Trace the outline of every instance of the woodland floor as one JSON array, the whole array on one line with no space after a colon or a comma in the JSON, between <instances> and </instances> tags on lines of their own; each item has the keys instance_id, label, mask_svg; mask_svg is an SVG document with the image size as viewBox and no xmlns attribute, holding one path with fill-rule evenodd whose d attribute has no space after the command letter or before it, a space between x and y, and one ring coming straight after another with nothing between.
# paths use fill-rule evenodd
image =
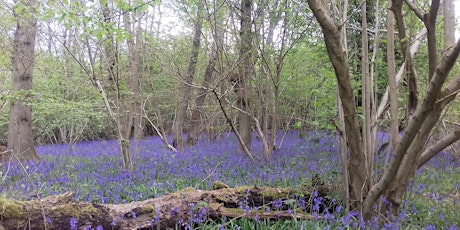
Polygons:
<instances>
[{"instance_id":1,"label":"woodland floor","mask_svg":"<svg viewBox=\"0 0 460 230\"><path fill-rule=\"evenodd\" d=\"M388 220L384 226L374 223L362 223L355 213L344 214L338 190L340 183L340 171L334 135L318 132L301 133L291 132L279 136L279 148L269 162L261 160L260 143L254 138L253 150L258 160L255 164L247 160L245 156L235 153L237 142L232 134L222 134L216 141L201 140L196 147L189 147L182 153L172 153L163 146L159 138L151 137L132 145L135 165L135 171L131 173L120 169L117 141L89 141L66 145L53 145L36 147L42 162L28 162L23 165L13 162L1 164L0 171L0 195L3 209L0 213L0 223L8 228L12 226L23 227L31 222L18 218L17 206L25 219L37 218L37 222L49 226L78 229L92 228L107 229L154 229L159 227L205 229L252 229L256 227L262 229L305 229L320 228L339 229L365 226L369 229L391 228L428 229L432 226L441 229L454 229L460 225L459 200L460 166L449 154L441 154L418 172L418 177L412 183L402 215ZM215 202L211 197L220 192L228 192L232 189L243 193L232 198L233 204L226 202ZM269 199L266 195L254 196L265 189L273 189L282 196ZM326 192L314 188L314 175L319 175L320 181L329 188ZM73 207L78 209L64 209L52 215L53 209L40 206L48 203L54 206ZM172 203L165 205L158 203L168 197ZM215 187L218 180L230 188ZM379 141L384 142L386 137L382 133ZM104 210L105 216L101 219L103 215L95 210ZM14 225L5 224L16 218ZM176 199L188 201L183 204Z\"/></svg>"}]
</instances>

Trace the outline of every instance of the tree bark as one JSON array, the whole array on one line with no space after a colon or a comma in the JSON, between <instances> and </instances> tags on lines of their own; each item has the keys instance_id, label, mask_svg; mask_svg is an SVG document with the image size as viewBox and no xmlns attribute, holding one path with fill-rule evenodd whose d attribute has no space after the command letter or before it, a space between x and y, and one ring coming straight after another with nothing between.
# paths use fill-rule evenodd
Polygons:
<instances>
[{"instance_id":1,"label":"tree bark","mask_svg":"<svg viewBox=\"0 0 460 230\"><path fill-rule=\"evenodd\" d=\"M435 144L429 147L422 153L418 162L418 164L417 169L418 169L428 162L430 160L440 152L446 148L447 147L459 140L460 140L460 129L456 129L451 133L440 140Z\"/></svg>"},{"instance_id":2,"label":"tree bark","mask_svg":"<svg viewBox=\"0 0 460 230\"><path fill-rule=\"evenodd\" d=\"M313 189L317 190L318 196L323 197L320 213L327 207L332 214L335 210L335 204L326 196L332 192L329 187L321 185L310 188L305 188L297 190L289 188L277 188L249 186L234 188L220 188L216 186L217 190L209 191L203 191L190 188L160 197L143 201L124 204L97 204L78 201L73 200L74 194L70 193L29 201L19 201L0 198L0 220L1 218L0 229L46 229L51 230L58 229L82 229L89 226L92 230L101 225L105 229L125 230L132 229L162 229L182 227L198 218L218 220L225 216L232 218L253 218L257 215L261 219L286 219L295 218L315 220L314 216L308 213L313 207ZM290 194L298 194L306 204L303 208L291 213L287 210L291 207L284 202L290 199ZM273 202L279 200L283 201L277 211L272 210L268 211L262 208L263 205L273 207ZM246 206L251 209L246 212ZM321 215L316 219L322 219ZM71 223L75 223L72 228Z\"/></svg>"},{"instance_id":3,"label":"tree bark","mask_svg":"<svg viewBox=\"0 0 460 230\"><path fill-rule=\"evenodd\" d=\"M199 90L198 95L195 101L195 104L192 110L191 121L186 142L187 145L192 146L196 145L198 139L201 113L206 97L208 90L210 80L211 81L214 70L216 60L217 56L217 46L212 51L206 68L204 76L202 85L202 89Z\"/></svg>"},{"instance_id":4,"label":"tree bark","mask_svg":"<svg viewBox=\"0 0 460 230\"><path fill-rule=\"evenodd\" d=\"M104 19L106 36L103 44L104 52L103 57L107 65L107 91L105 92L101 83L96 79L96 75L93 69L92 73L93 81L99 82L97 86L101 94L104 98L106 107L111 117L115 121L117 132L117 137L123 164L122 167L129 171L133 169L133 164L130 149L130 138L132 130L133 120L133 97L129 93L123 92L120 86L123 82L122 75L119 73L120 69L118 57L118 52L116 39L114 37L112 21L113 17L112 15L113 11L110 7L108 1L102 1L101 6ZM130 70L137 69L138 60L135 60L136 57L132 56L130 58ZM126 14L123 19L125 24L131 31L131 14ZM130 81L126 83L129 84L131 89L135 83L133 80L136 76L129 76ZM117 113L113 113L108 99L112 99ZM88 43L88 50L92 50L91 49ZM130 43L134 43L131 39ZM120 19L121 15L117 17Z\"/></svg>"},{"instance_id":5,"label":"tree bark","mask_svg":"<svg viewBox=\"0 0 460 230\"><path fill-rule=\"evenodd\" d=\"M398 33L406 68L406 75L409 87L408 109L409 121L402 138L396 146L391 164L376 184L369 188L369 181L373 179L365 171L366 157L363 150L362 141L359 130L359 123L357 117L357 110L353 97L353 92L346 53L342 44L341 29L345 24L336 24L329 15L327 3L323 1L313 0L308 0L309 5L322 28L329 57L334 67L339 88L338 90L344 111L345 125L344 133L346 134L349 153L348 164L350 183L349 187L351 208L360 209L365 220L370 220L374 213L374 205L383 194L397 207L400 203L400 199L407 189L408 181L414 177L416 168L420 166L418 162L422 154L426 157L432 157L432 151L442 148L456 139L459 134L453 133L434 146L433 150L424 153L423 149L426 145L430 133L441 115L443 110L456 96L460 87L459 78L455 78L443 92L442 88L460 52L460 41L452 48L445 51L439 63L432 58L429 60L437 63L434 71L430 67L427 71L434 72L422 104L418 104L416 75L411 53L409 49L410 40L407 36L404 15L402 11L402 1L392 1L391 9L395 15L398 29ZM409 0L405 0L410 8L425 22L425 17L411 5ZM436 1L429 12L436 12ZM427 30L435 31L428 25L435 25L426 23ZM432 13L430 17L436 14Z\"/></svg>"},{"instance_id":6,"label":"tree bark","mask_svg":"<svg viewBox=\"0 0 460 230\"><path fill-rule=\"evenodd\" d=\"M416 53L421 45L424 38L426 34L426 28L425 28L416 35L414 40L415 40L412 44L410 48L409 54L410 54L412 59L414 58ZM388 108L389 103L389 88L388 86L380 102L376 115L377 118L383 118L383 116L385 112ZM403 63L400 67L398 71L395 76L396 81L396 85L399 86L399 85L403 79L403 75L405 75L406 65L406 63Z\"/></svg>"},{"instance_id":7,"label":"tree bark","mask_svg":"<svg viewBox=\"0 0 460 230\"><path fill-rule=\"evenodd\" d=\"M455 2L452 0L443 0L443 8L444 20L443 18L444 24L444 50L445 50L455 45L455 32L456 28L455 17L455 7L453 2Z\"/></svg>"},{"instance_id":8,"label":"tree bark","mask_svg":"<svg viewBox=\"0 0 460 230\"><path fill-rule=\"evenodd\" d=\"M195 24L194 36L193 40L192 49L190 60L188 67L185 81L182 85L181 89L182 95L178 108L176 112L176 117L173 130L174 135L173 142L173 146L182 151L184 150L183 136L184 130L184 126L186 117L186 113L191 93L191 85L193 81L199 52L201 41L202 26L203 22L202 15L202 7L198 6L197 16Z\"/></svg>"},{"instance_id":9,"label":"tree bark","mask_svg":"<svg viewBox=\"0 0 460 230\"><path fill-rule=\"evenodd\" d=\"M365 170L368 178L372 178L373 172L373 163L374 153L372 129L373 119L371 108L372 95L371 94L372 88L371 90L369 55L369 41L367 29L368 29L367 22L367 3L363 2L361 6L362 21L361 34L361 45L362 43L361 52L361 70L362 92L362 108L363 114L364 119L362 123L363 149L366 161L366 165ZM372 180L370 180L368 185L372 185Z\"/></svg>"},{"instance_id":10,"label":"tree bark","mask_svg":"<svg viewBox=\"0 0 460 230\"><path fill-rule=\"evenodd\" d=\"M350 205L351 209L357 209L361 208L362 200L369 188L369 179L366 175L366 171L361 169L366 168L365 157L362 144L362 138L360 132L360 128L353 89L351 83L351 78L346 51L343 49L341 27L336 25L331 18L327 9L320 0L308 0L309 5L320 25L323 32L328 54L334 68L335 73L338 85L338 90L343 109L345 121L345 129L350 156L348 164L349 177Z\"/></svg>"},{"instance_id":11,"label":"tree bark","mask_svg":"<svg viewBox=\"0 0 460 230\"><path fill-rule=\"evenodd\" d=\"M373 205L382 194L387 192L387 198L393 201L396 206L400 203L400 193L395 191L391 191L390 187L398 189L398 185L408 185L404 178L398 181L397 176L404 174L401 170L412 176L414 171L412 165L418 166L413 163L419 161L416 157L417 151L414 149L409 149L425 145L424 137L428 135L431 130L432 126L426 122L428 118L428 123L432 122L436 117L442 108L437 105L440 94L442 97L441 89L448 75L459 55L460 51L460 40L455 47L445 52L441 60L438 65L434 75L428 88L422 104L418 107L413 116L409 121L408 125L401 140L397 145L392 163L385 174L382 177L371 189L364 202L364 213L365 219L369 219L372 215Z\"/></svg>"},{"instance_id":12,"label":"tree bark","mask_svg":"<svg viewBox=\"0 0 460 230\"><path fill-rule=\"evenodd\" d=\"M395 44L394 35L394 15L392 11L388 10L387 13L387 66L389 81L389 93L390 115L391 120L390 131L390 135L391 149L395 149L396 146L399 141L399 130L398 107L398 93L396 76L395 67L395 55L394 48L395 50L394 42ZM387 3L390 5L389 10L391 7L391 0Z\"/></svg>"},{"instance_id":13,"label":"tree bark","mask_svg":"<svg viewBox=\"0 0 460 230\"><path fill-rule=\"evenodd\" d=\"M15 12L17 21L17 25L14 40L14 48L12 56L12 70L13 82L12 91L13 95L17 95L17 98L13 98L10 103L10 113L8 129L8 140L7 149L11 151L19 160L27 160L32 159L39 160L39 157L35 150L33 141L32 128L32 110L27 101L32 98L30 91L32 88L32 83L35 60L35 41L37 21L35 17L35 8L39 2L32 0L27 1L22 0L17 3L25 6L21 12Z\"/></svg>"},{"instance_id":14,"label":"tree bark","mask_svg":"<svg viewBox=\"0 0 460 230\"><path fill-rule=\"evenodd\" d=\"M398 33L399 41L401 49L405 63L405 75L408 87L408 91L409 93L407 103L407 117L411 118L417 107L418 103L418 97L417 80L415 68L412 57L410 54L410 40L407 33L405 20L404 15L402 9L403 1L393 0L392 2L391 9L395 16Z\"/></svg>"},{"instance_id":15,"label":"tree bark","mask_svg":"<svg viewBox=\"0 0 460 230\"><path fill-rule=\"evenodd\" d=\"M243 146L244 144L249 151L251 148L251 138L252 140L251 131L252 122L251 113L251 89L249 81L250 81L253 71L252 57L253 47L252 43L253 39L252 26L252 20L251 16L252 12L252 0L241 0L240 33L239 56L239 72L237 75L236 90L235 88L238 100L238 106L242 111L238 111L238 130L243 142L239 144L238 151L243 152Z\"/></svg>"},{"instance_id":16,"label":"tree bark","mask_svg":"<svg viewBox=\"0 0 460 230\"><path fill-rule=\"evenodd\" d=\"M432 158L435 154L433 151L440 149L436 154L446 147L445 144L450 144L457 140L459 134L455 132L454 133L445 137L439 142L425 149L427 143L434 127L438 122L445 108L451 101L455 99L455 95L446 95L447 89L439 94L437 102L431 106L432 108L419 130L417 135L404 157L395 179L393 181L392 188L386 193L386 199L392 203L392 207L390 207L393 213L396 213L402 202L403 196L406 191L407 186L412 178L415 176L416 171L421 165L422 161L427 162L427 157ZM445 55L441 60L441 63L448 60ZM453 52L460 52L460 45L457 44L457 51ZM424 159L422 159L422 155L427 151ZM447 88L448 89L453 85L449 84ZM441 70L437 69L438 73ZM449 72L449 70L442 70L445 71Z\"/></svg>"},{"instance_id":17,"label":"tree bark","mask_svg":"<svg viewBox=\"0 0 460 230\"><path fill-rule=\"evenodd\" d=\"M129 107L131 120L127 120L125 129L133 129L133 136L135 141L141 140L143 137L143 123L141 103L140 94L140 76L139 65L141 41L141 29L140 25L142 19L138 18L138 26L133 25L132 22L133 13L126 13L124 16L125 30L131 35L128 39L129 63L128 83L132 93L131 97L130 95L126 96L126 100L129 101L130 106ZM129 139L131 135L124 137Z\"/></svg>"}]
</instances>

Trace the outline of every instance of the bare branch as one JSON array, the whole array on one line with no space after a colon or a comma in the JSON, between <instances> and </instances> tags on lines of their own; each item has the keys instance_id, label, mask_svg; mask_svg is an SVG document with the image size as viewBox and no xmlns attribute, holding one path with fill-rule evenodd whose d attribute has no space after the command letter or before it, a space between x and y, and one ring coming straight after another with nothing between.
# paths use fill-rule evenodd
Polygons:
<instances>
[{"instance_id":1,"label":"bare branch","mask_svg":"<svg viewBox=\"0 0 460 230\"><path fill-rule=\"evenodd\" d=\"M155 130L158 135L164 144L167 148L174 152L178 152L177 151L173 146L169 144L167 139L159 129L152 121L147 115L146 111L145 110L145 101L144 103L144 107L143 105L142 109L144 116L143 116L150 124Z\"/></svg>"},{"instance_id":2,"label":"bare branch","mask_svg":"<svg viewBox=\"0 0 460 230\"><path fill-rule=\"evenodd\" d=\"M426 28L423 29L423 30L418 33L415 39L410 48L410 54L411 58L414 58L417 51L422 43L422 41L425 36L427 32ZM382 98L378 108L377 111L376 116L377 118L381 118L384 114L388 107L389 99L389 89L388 86ZM395 77L396 79L396 85L398 86L402 79L406 65L407 64L403 63L397 73Z\"/></svg>"},{"instance_id":3,"label":"bare branch","mask_svg":"<svg viewBox=\"0 0 460 230\"><path fill-rule=\"evenodd\" d=\"M435 107L435 103L440 93L442 87L448 75L460 53L460 42L457 42L457 45L445 52L439 64L431 81L425 97L422 104L418 107L410 120L403 137L395 149L395 154L394 159L387 172L382 177L370 190L364 202L364 214L370 214L373 207L373 205L391 183L397 174L403 160L407 154L409 148L418 134L420 129L424 126L426 120Z\"/></svg>"},{"instance_id":4,"label":"bare branch","mask_svg":"<svg viewBox=\"0 0 460 230\"><path fill-rule=\"evenodd\" d=\"M431 159L444 149L459 140L460 140L460 128L457 128L456 130L443 138L436 143L436 144L432 145L423 152L418 162L418 168L422 167L425 164Z\"/></svg>"},{"instance_id":5,"label":"bare branch","mask_svg":"<svg viewBox=\"0 0 460 230\"><path fill-rule=\"evenodd\" d=\"M416 15L421 21L425 21L423 12L416 6L415 5L412 1L408 0L404 0L404 1L408 6Z\"/></svg>"},{"instance_id":6,"label":"bare branch","mask_svg":"<svg viewBox=\"0 0 460 230\"><path fill-rule=\"evenodd\" d=\"M255 162L255 160L252 154L249 149L248 149L241 136L237 129L229 117L222 103L222 100L215 89L213 89L212 92L215 96L219 103L220 108L224 115L224 116L231 127L237 138L245 154L254 162Z\"/></svg>"}]
</instances>

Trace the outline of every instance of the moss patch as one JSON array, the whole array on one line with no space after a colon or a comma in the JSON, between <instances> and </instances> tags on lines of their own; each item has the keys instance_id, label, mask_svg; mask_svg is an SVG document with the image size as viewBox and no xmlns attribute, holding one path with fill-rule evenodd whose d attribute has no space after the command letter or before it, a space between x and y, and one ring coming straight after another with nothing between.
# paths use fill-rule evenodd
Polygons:
<instances>
[{"instance_id":1,"label":"moss patch","mask_svg":"<svg viewBox=\"0 0 460 230\"><path fill-rule=\"evenodd\" d=\"M212 186L212 190L224 189L225 188L230 188L229 186L224 183L220 181L215 181L217 182L214 182Z\"/></svg>"},{"instance_id":2,"label":"moss patch","mask_svg":"<svg viewBox=\"0 0 460 230\"><path fill-rule=\"evenodd\" d=\"M77 217L77 218L83 215L95 215L98 213L98 209L96 208L91 204L80 206L78 204L74 203L67 203L69 204L64 204L60 206L56 209L56 213L60 216L66 216Z\"/></svg>"},{"instance_id":3,"label":"moss patch","mask_svg":"<svg viewBox=\"0 0 460 230\"><path fill-rule=\"evenodd\" d=\"M22 203L18 201L12 200L6 198L0 197L0 219L4 219L14 218L18 219L22 217L23 215L23 207Z\"/></svg>"}]
</instances>

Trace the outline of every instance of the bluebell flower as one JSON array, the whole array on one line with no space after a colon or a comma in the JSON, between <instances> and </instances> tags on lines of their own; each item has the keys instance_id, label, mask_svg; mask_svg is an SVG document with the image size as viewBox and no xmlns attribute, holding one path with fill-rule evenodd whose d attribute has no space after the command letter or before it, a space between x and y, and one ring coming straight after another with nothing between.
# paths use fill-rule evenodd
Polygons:
<instances>
[{"instance_id":1,"label":"bluebell flower","mask_svg":"<svg viewBox=\"0 0 460 230\"><path fill-rule=\"evenodd\" d=\"M260 219L258 215L256 215L254 216L254 220L256 220L260 225Z\"/></svg>"},{"instance_id":2,"label":"bluebell flower","mask_svg":"<svg viewBox=\"0 0 460 230\"><path fill-rule=\"evenodd\" d=\"M340 212L342 208L343 207L339 205L337 206L336 207L336 212L339 213L340 213Z\"/></svg>"},{"instance_id":3,"label":"bluebell flower","mask_svg":"<svg viewBox=\"0 0 460 230\"><path fill-rule=\"evenodd\" d=\"M318 193L315 189L313 192L313 197L317 197L318 195Z\"/></svg>"},{"instance_id":4,"label":"bluebell flower","mask_svg":"<svg viewBox=\"0 0 460 230\"><path fill-rule=\"evenodd\" d=\"M282 207L283 203L281 199L278 199L273 202L273 207L277 210L278 210Z\"/></svg>"},{"instance_id":5,"label":"bluebell flower","mask_svg":"<svg viewBox=\"0 0 460 230\"><path fill-rule=\"evenodd\" d=\"M250 207L248 206L246 206L245 211L246 216L250 211Z\"/></svg>"},{"instance_id":6,"label":"bluebell flower","mask_svg":"<svg viewBox=\"0 0 460 230\"><path fill-rule=\"evenodd\" d=\"M77 229L77 222L78 222L76 218L72 217L70 219L70 225L71 229Z\"/></svg>"}]
</instances>

